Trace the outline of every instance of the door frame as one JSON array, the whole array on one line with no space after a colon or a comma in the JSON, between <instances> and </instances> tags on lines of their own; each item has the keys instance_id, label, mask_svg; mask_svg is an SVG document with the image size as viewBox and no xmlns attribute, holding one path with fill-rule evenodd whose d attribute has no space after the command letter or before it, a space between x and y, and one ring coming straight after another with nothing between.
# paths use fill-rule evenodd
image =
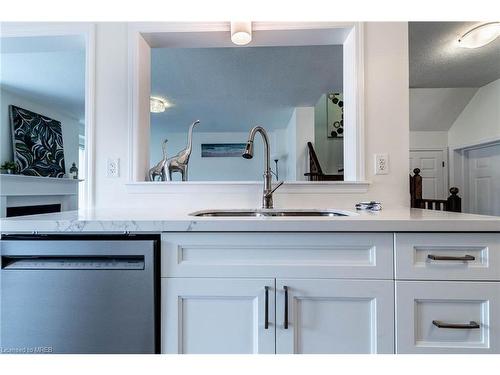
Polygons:
<instances>
[{"instance_id":1,"label":"door frame","mask_svg":"<svg viewBox=\"0 0 500 375\"><path fill-rule=\"evenodd\" d=\"M438 148L440 147L414 147L410 148L409 152L416 151L414 152L423 151L438 151L442 152L443 158L445 165L443 173L444 189L444 199L448 198L450 186L452 186L450 183L450 170L449 155L449 151L448 147Z\"/></svg>"},{"instance_id":2,"label":"door frame","mask_svg":"<svg viewBox=\"0 0 500 375\"><path fill-rule=\"evenodd\" d=\"M459 195L462 199L462 212L468 212L470 208L468 178L468 155L469 151L493 146L500 145L500 137L493 138L484 140L469 144L454 146L449 147L449 156L450 164L449 162L450 185L460 187Z\"/></svg>"}]
</instances>

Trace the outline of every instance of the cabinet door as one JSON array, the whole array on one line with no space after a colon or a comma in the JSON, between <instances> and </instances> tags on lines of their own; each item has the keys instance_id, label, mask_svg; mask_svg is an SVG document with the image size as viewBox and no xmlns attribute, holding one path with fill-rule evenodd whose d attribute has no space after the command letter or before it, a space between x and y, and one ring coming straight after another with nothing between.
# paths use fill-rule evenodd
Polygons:
<instances>
[{"instance_id":1,"label":"cabinet door","mask_svg":"<svg viewBox=\"0 0 500 375\"><path fill-rule=\"evenodd\" d=\"M276 283L277 324L276 341L277 353L306 353L310 354L359 353L394 353L394 289L392 281L306 279L278 279Z\"/></svg>"},{"instance_id":2,"label":"cabinet door","mask_svg":"<svg viewBox=\"0 0 500 375\"><path fill-rule=\"evenodd\" d=\"M275 353L275 306L274 279L224 279L194 278L164 278L162 282L162 353L210 354L215 353L224 354ZM267 314L268 323L267 328L265 323Z\"/></svg>"}]
</instances>

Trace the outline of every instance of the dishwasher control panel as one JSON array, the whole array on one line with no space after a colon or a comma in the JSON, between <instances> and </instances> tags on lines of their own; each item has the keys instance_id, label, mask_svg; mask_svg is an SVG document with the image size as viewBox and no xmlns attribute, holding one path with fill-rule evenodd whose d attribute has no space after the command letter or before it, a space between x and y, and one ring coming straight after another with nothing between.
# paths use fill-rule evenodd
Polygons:
<instances>
[{"instance_id":1,"label":"dishwasher control panel","mask_svg":"<svg viewBox=\"0 0 500 375\"><path fill-rule=\"evenodd\" d=\"M3 270L144 270L144 257L139 256L135 257L128 256L124 257L60 257L56 256L46 257L27 257L18 256L14 257L2 257Z\"/></svg>"}]
</instances>

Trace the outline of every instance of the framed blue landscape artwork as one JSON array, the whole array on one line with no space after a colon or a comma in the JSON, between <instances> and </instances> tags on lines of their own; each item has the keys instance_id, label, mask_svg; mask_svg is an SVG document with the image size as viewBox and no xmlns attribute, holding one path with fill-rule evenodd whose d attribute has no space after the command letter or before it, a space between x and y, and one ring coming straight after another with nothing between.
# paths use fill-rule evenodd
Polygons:
<instances>
[{"instance_id":1,"label":"framed blue landscape artwork","mask_svg":"<svg viewBox=\"0 0 500 375\"><path fill-rule=\"evenodd\" d=\"M63 178L65 174L65 166L61 122L34 112L13 105L9 105L14 157L15 163L20 174L34 176Z\"/></svg>"},{"instance_id":2,"label":"framed blue landscape artwork","mask_svg":"<svg viewBox=\"0 0 500 375\"><path fill-rule=\"evenodd\" d=\"M245 150L246 143L220 143L218 144L201 144L201 157L241 157Z\"/></svg>"}]
</instances>

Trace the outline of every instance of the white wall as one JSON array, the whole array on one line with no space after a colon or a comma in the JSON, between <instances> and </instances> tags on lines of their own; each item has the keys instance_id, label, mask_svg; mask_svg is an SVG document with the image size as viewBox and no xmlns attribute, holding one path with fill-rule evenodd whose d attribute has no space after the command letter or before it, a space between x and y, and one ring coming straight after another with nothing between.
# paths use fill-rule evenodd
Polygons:
<instances>
[{"instance_id":1,"label":"white wall","mask_svg":"<svg viewBox=\"0 0 500 375\"><path fill-rule=\"evenodd\" d=\"M465 145L470 145L484 141L500 138L500 78L480 88L473 97L458 117L450 129L448 135L448 142L451 147Z\"/></svg>"},{"instance_id":2,"label":"white wall","mask_svg":"<svg viewBox=\"0 0 500 375\"><path fill-rule=\"evenodd\" d=\"M73 162L79 165L78 151L79 133L80 124L78 120L74 119L67 115L63 114L61 109L51 108L45 105L41 105L32 100L22 97L2 88L0 92L1 101L0 114L1 112L0 125L0 164L6 161L14 160L9 110L9 105L15 105L52 118L61 122L61 127L62 131L66 172L68 174Z\"/></svg>"},{"instance_id":3,"label":"white wall","mask_svg":"<svg viewBox=\"0 0 500 375\"><path fill-rule=\"evenodd\" d=\"M198 131L196 127L193 132L193 148L189 163L188 174L190 181L261 181L263 172L263 143L258 134L254 144L254 158L249 160L242 157L201 157L201 143L246 143L248 136L248 132L204 132ZM168 139L167 148L167 153L168 157L173 156L186 147L187 139L187 132L182 132L168 133L165 128L156 128L151 130L151 160L150 165L154 165L162 159L162 154L161 145L164 139ZM274 131L268 134L270 135L272 154L274 152L273 147ZM180 180L180 173L174 173L173 177L174 181Z\"/></svg>"},{"instance_id":4,"label":"white wall","mask_svg":"<svg viewBox=\"0 0 500 375\"><path fill-rule=\"evenodd\" d=\"M280 180L293 181L304 181L308 179L303 175L309 171L309 160L307 142L314 142L315 127L314 129L315 110L314 107L297 107L293 112L285 131L287 156L286 159L286 176L280 176Z\"/></svg>"},{"instance_id":5,"label":"white wall","mask_svg":"<svg viewBox=\"0 0 500 375\"><path fill-rule=\"evenodd\" d=\"M373 183L365 198L380 200L387 205L400 205L409 206L409 184L408 180L409 160L409 77L408 44L408 24L404 22L368 22L365 27L365 156L366 178ZM385 152L389 155L390 171L388 175L374 175L374 154Z\"/></svg>"},{"instance_id":6,"label":"white wall","mask_svg":"<svg viewBox=\"0 0 500 375\"><path fill-rule=\"evenodd\" d=\"M285 136L286 138L287 158L286 163L286 176L289 181L295 181L297 177L296 163L297 151L296 147L297 139L297 114L296 110L294 110L288 124L287 124Z\"/></svg>"},{"instance_id":7,"label":"white wall","mask_svg":"<svg viewBox=\"0 0 500 375\"><path fill-rule=\"evenodd\" d=\"M410 131L410 150L421 149L445 149L448 145L448 131Z\"/></svg>"},{"instance_id":8,"label":"white wall","mask_svg":"<svg viewBox=\"0 0 500 375\"><path fill-rule=\"evenodd\" d=\"M296 132L295 143L296 157L295 161L296 171L296 181L304 181L308 179L303 175L309 171L309 160L307 142L311 142L314 143L315 136L314 111L314 107L299 107L295 109L296 119Z\"/></svg>"},{"instance_id":9,"label":"white wall","mask_svg":"<svg viewBox=\"0 0 500 375\"><path fill-rule=\"evenodd\" d=\"M336 207L353 208L354 203L362 200L373 199L382 201L386 207L409 205L408 175L409 162L408 155L409 146L408 31L406 22L394 22L384 23L370 22L365 24L365 85L365 146L366 178L372 182L368 194L276 194L275 206L314 207ZM96 59L96 207L132 207L183 212L206 207L254 207L259 204L260 187L256 187L251 194L212 194L201 191L195 195L175 194L128 194L125 184L129 167L128 153L129 141L128 137L127 66L127 28L125 23L98 24L96 32L97 42ZM390 174L374 176L374 154L379 152L388 153L390 158ZM120 157L122 173L119 178L106 178L106 159Z\"/></svg>"},{"instance_id":10,"label":"white wall","mask_svg":"<svg viewBox=\"0 0 500 375\"><path fill-rule=\"evenodd\" d=\"M128 149L132 141L128 136L128 98L127 94L128 86L127 63L127 23L97 23L96 30L96 36L95 119L95 207L122 207L127 205L126 201L128 197L124 184L128 181L127 172L129 168ZM106 164L108 158L118 158L120 162L120 177L112 178L106 178Z\"/></svg>"}]
</instances>

